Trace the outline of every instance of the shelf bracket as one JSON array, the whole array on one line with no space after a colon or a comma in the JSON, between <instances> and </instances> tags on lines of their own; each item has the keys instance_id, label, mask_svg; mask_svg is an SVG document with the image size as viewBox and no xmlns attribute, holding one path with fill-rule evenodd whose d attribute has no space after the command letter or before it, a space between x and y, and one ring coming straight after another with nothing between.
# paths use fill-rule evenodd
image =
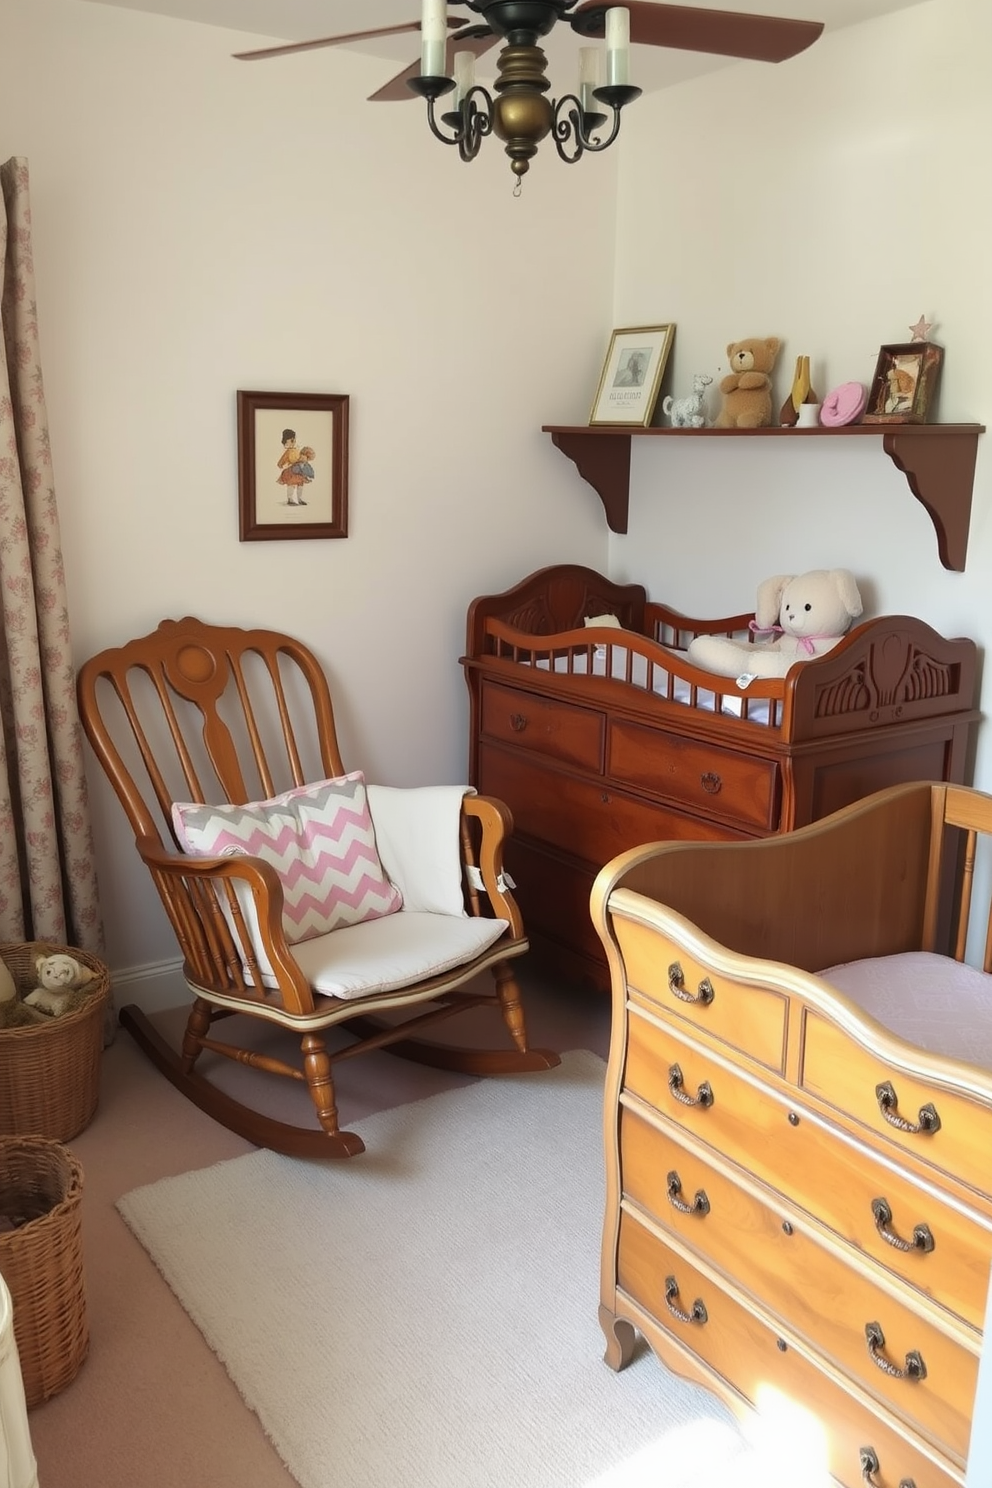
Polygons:
<instances>
[{"instance_id":1,"label":"shelf bracket","mask_svg":"<svg viewBox=\"0 0 992 1488\"><path fill-rule=\"evenodd\" d=\"M552 441L575 465L580 475L598 493L605 512L609 528L615 533L624 534L628 531L630 451L630 435L589 430L568 431L552 430Z\"/></svg>"},{"instance_id":2,"label":"shelf bracket","mask_svg":"<svg viewBox=\"0 0 992 1488\"><path fill-rule=\"evenodd\" d=\"M940 561L947 570L961 572L965 571L979 431L956 431L954 438L932 438L923 426L906 425L885 432L882 445L897 468L905 474L910 490L927 511L936 532Z\"/></svg>"}]
</instances>

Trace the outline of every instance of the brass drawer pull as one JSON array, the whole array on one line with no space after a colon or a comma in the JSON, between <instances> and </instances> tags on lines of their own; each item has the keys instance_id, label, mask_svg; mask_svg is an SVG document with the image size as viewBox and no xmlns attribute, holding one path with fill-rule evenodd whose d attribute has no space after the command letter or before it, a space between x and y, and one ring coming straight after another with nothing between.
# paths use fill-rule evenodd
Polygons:
<instances>
[{"instance_id":1,"label":"brass drawer pull","mask_svg":"<svg viewBox=\"0 0 992 1488\"><path fill-rule=\"evenodd\" d=\"M880 1472L880 1464L876 1451L870 1446L862 1446L859 1452L861 1470L864 1481L873 1488L881 1488L880 1484L876 1483L875 1479ZM915 1480L907 1477L900 1480L898 1488L916 1488Z\"/></svg>"},{"instance_id":2,"label":"brass drawer pull","mask_svg":"<svg viewBox=\"0 0 992 1488\"><path fill-rule=\"evenodd\" d=\"M921 1354L916 1349L906 1353L905 1368L900 1368L878 1352L884 1347L885 1339L879 1322L870 1322L864 1326L868 1351L873 1363L889 1376L895 1378L905 1378L918 1381L926 1378L927 1370Z\"/></svg>"},{"instance_id":3,"label":"brass drawer pull","mask_svg":"<svg viewBox=\"0 0 992 1488\"><path fill-rule=\"evenodd\" d=\"M704 1190L697 1190L693 1200L689 1202L681 1198L682 1186L679 1174L673 1170L667 1174L667 1194L670 1204L679 1212L686 1215L694 1213L704 1216L710 1212L710 1202Z\"/></svg>"},{"instance_id":4,"label":"brass drawer pull","mask_svg":"<svg viewBox=\"0 0 992 1488\"><path fill-rule=\"evenodd\" d=\"M700 779L703 790L708 793L714 795L720 793L722 786L722 777L717 773L711 772L707 772L701 775Z\"/></svg>"},{"instance_id":5,"label":"brass drawer pull","mask_svg":"<svg viewBox=\"0 0 992 1488\"><path fill-rule=\"evenodd\" d=\"M679 1295L679 1291L676 1278L670 1275L666 1278L665 1289L665 1299L669 1312L680 1322L705 1324L708 1320L707 1310L702 1300L698 1298L694 1301L690 1312L684 1312L674 1304Z\"/></svg>"},{"instance_id":6,"label":"brass drawer pull","mask_svg":"<svg viewBox=\"0 0 992 1488\"><path fill-rule=\"evenodd\" d=\"M523 732L526 728L528 724L528 718L524 715L516 713L510 715L510 723L513 730L517 732Z\"/></svg>"},{"instance_id":7,"label":"brass drawer pull","mask_svg":"<svg viewBox=\"0 0 992 1488\"><path fill-rule=\"evenodd\" d=\"M668 967L668 979L670 991L679 999L690 1004L708 1005L713 1002L715 994L710 978L705 977L701 980L695 994L688 992L685 987L684 973L680 963L676 961Z\"/></svg>"},{"instance_id":8,"label":"brass drawer pull","mask_svg":"<svg viewBox=\"0 0 992 1488\"><path fill-rule=\"evenodd\" d=\"M930 1102L919 1108L918 1123L914 1124L897 1113L898 1099L897 1094L891 1082L885 1081L876 1086L875 1093L880 1111L887 1122L902 1132L932 1134L941 1128L941 1120L935 1106Z\"/></svg>"},{"instance_id":9,"label":"brass drawer pull","mask_svg":"<svg viewBox=\"0 0 992 1488\"><path fill-rule=\"evenodd\" d=\"M902 1239L896 1232L889 1228L893 1217L889 1203L882 1197L872 1199L871 1207L876 1227L883 1239L897 1250L905 1252L917 1250L927 1254L935 1249L935 1240L927 1224L921 1223L914 1226L911 1240Z\"/></svg>"},{"instance_id":10,"label":"brass drawer pull","mask_svg":"<svg viewBox=\"0 0 992 1488\"><path fill-rule=\"evenodd\" d=\"M683 1076L680 1066L676 1063L669 1068L668 1083L670 1091L674 1098L682 1104L689 1106L700 1106L705 1108L713 1105L714 1097L712 1089L708 1081L703 1081L699 1086L696 1096L689 1095L683 1088Z\"/></svg>"}]
</instances>

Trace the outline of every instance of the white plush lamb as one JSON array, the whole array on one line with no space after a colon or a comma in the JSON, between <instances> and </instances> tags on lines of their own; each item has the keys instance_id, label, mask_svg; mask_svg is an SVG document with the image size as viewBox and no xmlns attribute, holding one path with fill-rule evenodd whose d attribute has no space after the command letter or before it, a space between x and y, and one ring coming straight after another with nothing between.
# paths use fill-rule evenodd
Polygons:
<instances>
[{"instance_id":1,"label":"white plush lamb","mask_svg":"<svg viewBox=\"0 0 992 1488\"><path fill-rule=\"evenodd\" d=\"M672 427L684 427L701 428L706 426L704 399L705 390L714 380L706 374L695 374L693 381L693 391L691 395L676 400L667 395L663 402L663 413L670 418Z\"/></svg>"}]
</instances>

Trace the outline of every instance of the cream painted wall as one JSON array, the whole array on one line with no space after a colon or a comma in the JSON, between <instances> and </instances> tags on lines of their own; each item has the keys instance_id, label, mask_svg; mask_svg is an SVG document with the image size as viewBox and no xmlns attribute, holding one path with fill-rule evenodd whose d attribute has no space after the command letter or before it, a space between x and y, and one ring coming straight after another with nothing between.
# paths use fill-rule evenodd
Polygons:
<instances>
[{"instance_id":1,"label":"cream painted wall","mask_svg":"<svg viewBox=\"0 0 992 1488\"><path fill-rule=\"evenodd\" d=\"M939 420L987 422L992 416L992 292L986 259L992 216L988 185L992 124L988 69L992 48L992 9L985 0L929 0L905 11L825 36L806 53L779 68L742 64L638 102L621 150L614 323L631 324L651 306L659 319L675 321L674 391L688 391L696 371L725 375L727 341L753 336L781 335L775 406L787 395L797 354L810 354L815 388L822 394L845 380L871 381L879 345L910 339L910 327L923 312L946 351ZM971 635L984 651L992 637L992 444L980 439L967 569L960 576L942 569L930 520L881 449L865 442L699 441L673 448L672 441L634 441L629 533L610 539L611 573L639 581L689 614L712 615L747 610L762 576L843 565L856 571L871 613L917 613L944 633ZM976 783L992 790L992 740L987 722L980 727ZM992 682L986 677L981 706L992 712Z\"/></svg>"},{"instance_id":2,"label":"cream painted wall","mask_svg":"<svg viewBox=\"0 0 992 1488\"><path fill-rule=\"evenodd\" d=\"M466 606L475 594L504 588L543 564L565 560L605 565L607 543L599 505L539 426L585 418L602 360L611 315L616 161L608 155L571 170L546 155L535 162L520 199L496 141L471 168L430 139L420 106L365 104L390 64L329 50L250 67L229 57L257 38L71 0L0 0L0 153L29 159L42 348L76 655L82 658L177 615L280 627L309 641L328 665L337 688L343 755L350 766L397 784L464 779L467 755L467 695L460 666ZM235 389L347 392L351 397L350 531L347 541L238 543ZM174 939L141 872L120 809L94 767L90 776L110 965L118 971L175 957Z\"/></svg>"}]
</instances>

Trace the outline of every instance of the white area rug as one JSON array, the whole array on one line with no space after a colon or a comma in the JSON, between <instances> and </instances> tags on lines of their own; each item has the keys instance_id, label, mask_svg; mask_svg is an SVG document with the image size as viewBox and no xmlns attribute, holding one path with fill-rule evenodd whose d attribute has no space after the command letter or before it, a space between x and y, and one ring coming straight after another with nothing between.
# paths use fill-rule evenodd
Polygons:
<instances>
[{"instance_id":1,"label":"white area rug","mask_svg":"<svg viewBox=\"0 0 992 1488\"><path fill-rule=\"evenodd\" d=\"M135 1190L117 1206L233 1379L301 1488L638 1488L648 1484L674 1488L769 1482L721 1403L673 1375L647 1350L618 1375L603 1363L604 1339L597 1322L599 1247L603 1211L602 1092L605 1064L591 1053L573 1052L547 1074L487 1080L365 1119L360 1126L368 1151L350 1162L320 1164L259 1152Z\"/></svg>"}]
</instances>

